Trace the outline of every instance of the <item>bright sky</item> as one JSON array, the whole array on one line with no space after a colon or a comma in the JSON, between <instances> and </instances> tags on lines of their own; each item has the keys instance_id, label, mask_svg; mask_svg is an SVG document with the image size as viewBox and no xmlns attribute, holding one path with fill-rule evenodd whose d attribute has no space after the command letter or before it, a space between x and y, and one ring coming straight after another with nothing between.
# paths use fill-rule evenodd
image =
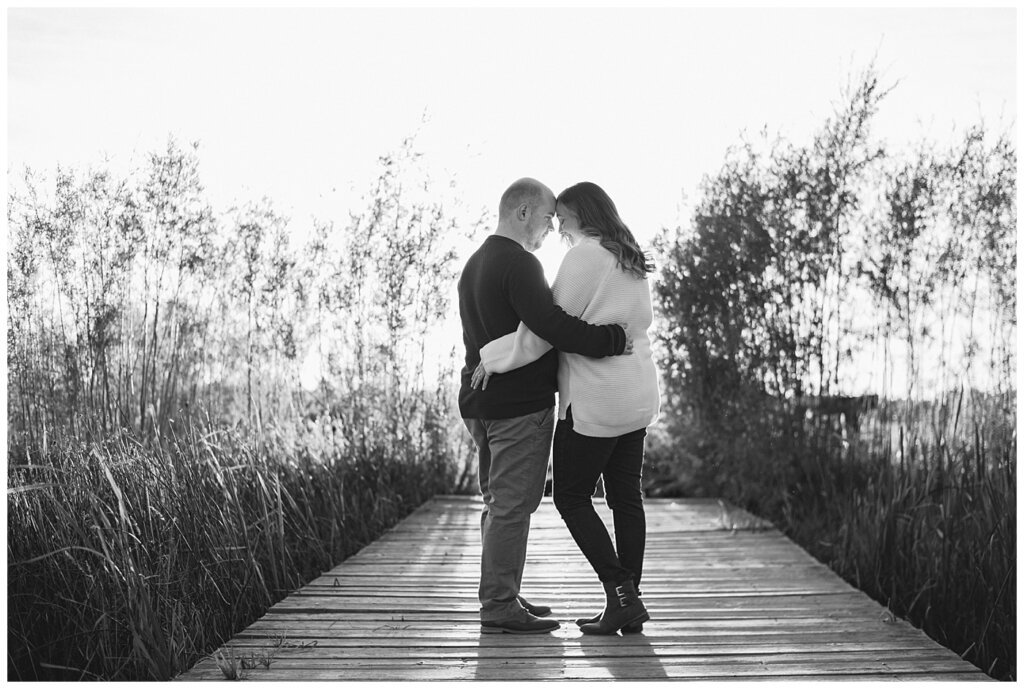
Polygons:
<instances>
[{"instance_id":1,"label":"bright sky","mask_svg":"<svg viewBox=\"0 0 1024 689\"><path fill-rule=\"evenodd\" d=\"M804 140L827 115L843 83L875 55L886 80L900 82L877 118L877 132L897 143L926 134L940 138L983 117L993 125L1012 123L1016 115L1016 15L1013 9L785 9L611 8L511 9L468 7L405 9L10 9L8 15L8 169L87 164L108 155L123 166L162 146L171 132L184 141L199 140L203 176L216 205L268 195L295 218L329 215L369 185L376 157L397 147L429 115L418 141L443 179L455 175L469 207L495 209L500 192L515 178L526 175L542 179L556 192L584 178L604 186L642 242L663 226L679 223L682 194L694 199L701 176L716 171L740 132L764 127Z\"/></svg>"},{"instance_id":2,"label":"bright sky","mask_svg":"<svg viewBox=\"0 0 1024 689\"><path fill-rule=\"evenodd\" d=\"M50 171L56 163L83 167L106 156L125 170L165 144L168 135L200 143L201 173L216 209L266 195L295 220L347 218L346 210L373 180L375 160L418 129L424 112L428 118L417 140L440 182L455 177L468 208L495 210L503 188L520 176L538 177L556 192L577 181L590 180L606 188L643 245L662 227L687 223L682 198L696 199L700 178L719 169L728 146L764 127L802 142L826 119L847 80L876 56L886 83L900 82L877 115L876 132L898 147L926 135L940 141L982 119L998 129L1016 122L1017 13L1007 5L997 9L624 8L215 9L8 9L8 171L16 175L24 164ZM539 254L552 280L564 249L551 239Z\"/></svg>"}]
</instances>

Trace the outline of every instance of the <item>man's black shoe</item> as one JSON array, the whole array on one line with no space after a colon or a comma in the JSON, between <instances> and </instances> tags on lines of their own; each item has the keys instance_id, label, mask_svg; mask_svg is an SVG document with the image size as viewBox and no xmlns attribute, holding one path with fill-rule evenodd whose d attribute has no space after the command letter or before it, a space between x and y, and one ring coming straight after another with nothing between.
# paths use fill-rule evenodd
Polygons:
<instances>
[{"instance_id":1,"label":"man's black shoe","mask_svg":"<svg viewBox=\"0 0 1024 689\"><path fill-rule=\"evenodd\" d=\"M520 604L532 615L539 617L545 617L551 614L552 610L549 606L535 605L531 603L520 594L517 598Z\"/></svg>"},{"instance_id":2,"label":"man's black shoe","mask_svg":"<svg viewBox=\"0 0 1024 689\"><path fill-rule=\"evenodd\" d=\"M550 632L561 627L557 621L542 619L525 611L514 617L502 620L486 621L481 621L481 633L537 634Z\"/></svg>"}]
</instances>

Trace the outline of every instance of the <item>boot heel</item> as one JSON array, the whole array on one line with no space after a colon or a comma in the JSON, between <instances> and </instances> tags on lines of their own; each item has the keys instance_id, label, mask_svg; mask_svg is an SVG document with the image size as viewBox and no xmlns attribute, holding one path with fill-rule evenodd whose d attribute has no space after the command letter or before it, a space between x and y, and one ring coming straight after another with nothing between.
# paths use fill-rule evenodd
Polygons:
<instances>
[{"instance_id":1,"label":"boot heel","mask_svg":"<svg viewBox=\"0 0 1024 689\"><path fill-rule=\"evenodd\" d=\"M650 617L649 613L645 609L642 614L638 615L635 619L631 620L622 626L623 631L628 627L632 628L636 627L640 627L642 630L643 623L649 621Z\"/></svg>"}]
</instances>

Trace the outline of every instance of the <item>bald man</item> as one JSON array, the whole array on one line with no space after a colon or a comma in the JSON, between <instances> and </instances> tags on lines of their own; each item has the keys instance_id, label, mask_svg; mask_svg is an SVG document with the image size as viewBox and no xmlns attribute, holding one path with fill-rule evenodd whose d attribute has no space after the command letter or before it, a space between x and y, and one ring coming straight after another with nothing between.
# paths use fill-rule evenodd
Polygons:
<instances>
[{"instance_id":1,"label":"bald man","mask_svg":"<svg viewBox=\"0 0 1024 689\"><path fill-rule=\"evenodd\" d=\"M466 352L459 397L460 413L478 448L478 476L484 503L481 519L482 550L479 594L482 633L544 633L559 628L559 622L543 618L551 612L549 607L532 605L519 594L525 561L531 516L542 499L554 424L554 408L559 350L594 357L627 354L631 344L623 328L616 324L592 325L570 316L555 305L540 262L533 254L552 230L556 199L550 189L536 180L524 177L511 185L500 198L498 227L468 260L458 284L460 311ZM521 321L554 348L529 365L491 377L486 387L474 389L470 381L480 360L480 348L492 340L516 331Z\"/></svg>"}]
</instances>

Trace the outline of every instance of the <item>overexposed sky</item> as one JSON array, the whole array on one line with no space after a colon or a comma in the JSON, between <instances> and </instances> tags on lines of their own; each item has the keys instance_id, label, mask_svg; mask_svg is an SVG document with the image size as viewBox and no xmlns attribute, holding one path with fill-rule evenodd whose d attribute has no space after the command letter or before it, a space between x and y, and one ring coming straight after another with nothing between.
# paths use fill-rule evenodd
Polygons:
<instances>
[{"instance_id":1,"label":"overexposed sky","mask_svg":"<svg viewBox=\"0 0 1024 689\"><path fill-rule=\"evenodd\" d=\"M1007 126L1016 119L1016 12L1011 9L792 9L606 8L310 9L8 9L8 170L15 174L24 164L46 170L57 164L82 166L108 156L125 168L164 145L168 135L200 143L201 172L216 207L267 195L295 219L336 215L372 182L374 161L422 126L418 140L439 180L454 176L469 208L493 208L506 185L519 176L535 176L557 191L584 178L599 183L610 193L641 242L649 240L661 226L679 224L682 194L695 198L699 179L719 169L727 146L737 142L741 131L767 128L804 141L829 113L842 85L874 57L887 82L900 82L877 116L877 133L898 143L926 135L942 139L980 119Z\"/></svg>"}]
</instances>

